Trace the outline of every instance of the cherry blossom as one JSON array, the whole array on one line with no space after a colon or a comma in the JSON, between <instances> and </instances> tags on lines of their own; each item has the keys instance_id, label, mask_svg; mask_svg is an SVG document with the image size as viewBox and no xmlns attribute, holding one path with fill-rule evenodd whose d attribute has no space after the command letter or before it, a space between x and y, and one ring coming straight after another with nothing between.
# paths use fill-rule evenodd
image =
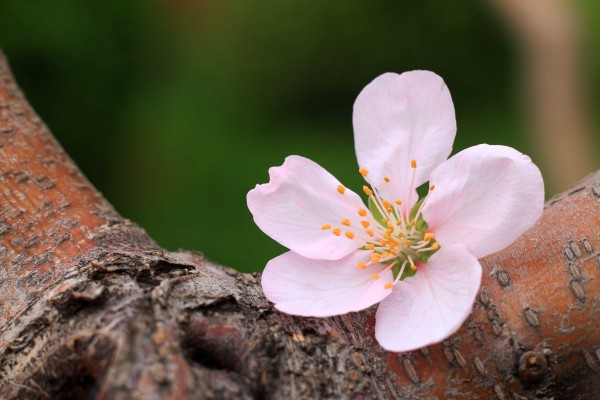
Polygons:
<instances>
[{"instance_id":1,"label":"cherry blossom","mask_svg":"<svg viewBox=\"0 0 600 400\"><path fill-rule=\"evenodd\" d=\"M470 312L481 282L481 267L477 259L505 248L536 222L543 210L544 188L540 171L527 156L510 147L482 144L463 150L449 159L456 131L454 108L449 91L440 77L429 71L414 71L401 74L388 73L381 75L363 89L354 104L353 121L357 159L365 184L362 189L368 200L366 206L361 198L315 162L299 156L288 156L283 165L269 169L270 182L255 186L247 195L248 206L259 228L290 250L268 262L262 276L264 294L280 311L299 316L324 317L362 310L380 302L376 315L375 337L384 349L399 352L414 350L443 340L460 328ZM416 188L428 182L428 193L420 200Z\"/></svg>"}]
</instances>

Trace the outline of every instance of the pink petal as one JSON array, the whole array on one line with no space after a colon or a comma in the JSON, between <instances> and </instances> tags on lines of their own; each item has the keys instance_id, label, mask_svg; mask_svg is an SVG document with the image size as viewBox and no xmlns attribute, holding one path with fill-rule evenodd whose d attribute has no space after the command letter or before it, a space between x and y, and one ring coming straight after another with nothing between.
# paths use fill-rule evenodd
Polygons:
<instances>
[{"instance_id":1,"label":"pink petal","mask_svg":"<svg viewBox=\"0 0 600 400\"><path fill-rule=\"evenodd\" d=\"M441 341L457 331L470 313L481 282L481 268L476 258L467 251L463 246L457 245L442 248L430 258L428 262L419 268L416 274L395 286L392 294L383 300L377 311L375 333L377 340L384 349L396 352L403 352L418 349Z\"/></svg>"},{"instance_id":2,"label":"pink petal","mask_svg":"<svg viewBox=\"0 0 600 400\"><path fill-rule=\"evenodd\" d=\"M542 213L544 198L544 186L540 171L532 162L530 158L509 147L482 144L467 149L457 154L433 171L430 182L435 188L423 209L423 216L442 247L454 244L463 244L469 252L479 258L498 251L509 245L536 222Z\"/></svg>"},{"instance_id":3,"label":"pink petal","mask_svg":"<svg viewBox=\"0 0 600 400\"><path fill-rule=\"evenodd\" d=\"M407 198L411 190L427 181L431 171L448 157L451 152L456 130L454 108L448 88L440 77L430 71L412 71L401 74L387 73L378 77L364 88L354 103L353 121L355 136L355 146L359 165L369 170L373 185L386 189L383 179L387 176L395 189L391 195L407 204ZM412 173L411 159L417 160L417 164L414 187L410 187Z\"/></svg>"},{"instance_id":4,"label":"pink petal","mask_svg":"<svg viewBox=\"0 0 600 400\"><path fill-rule=\"evenodd\" d=\"M269 236L291 250L305 257L330 260L339 259L353 252L364 244L364 240L360 240L362 229L360 222L361 218L356 211L367 208L357 194L347 189L342 196L336 189L341 183L324 169L311 160L298 156L289 156L281 167L274 167L269 170L270 183L259 185L247 194L247 203L257 225ZM353 231L357 236L352 240L345 236L346 231ZM331 233L333 228L339 228L343 231L339 237ZM341 224L342 220L347 218L352 222L350 227ZM322 230L323 224L331 224L331 229ZM370 214L366 217L371 220Z\"/></svg>"},{"instance_id":5,"label":"pink petal","mask_svg":"<svg viewBox=\"0 0 600 400\"><path fill-rule=\"evenodd\" d=\"M267 265L262 276L262 285L266 298L273 302L278 310L292 315L321 317L339 315L354 311L359 311L379 302L393 291L384 287L385 283L393 281L393 277L390 271L380 274L380 278L375 280L371 278L371 274L380 273L385 267L381 265L373 265L361 270L358 266L358 262L367 262L371 253L367 251L358 251L340 260L329 261L309 259L292 252L288 252L270 261Z\"/></svg>"}]
</instances>

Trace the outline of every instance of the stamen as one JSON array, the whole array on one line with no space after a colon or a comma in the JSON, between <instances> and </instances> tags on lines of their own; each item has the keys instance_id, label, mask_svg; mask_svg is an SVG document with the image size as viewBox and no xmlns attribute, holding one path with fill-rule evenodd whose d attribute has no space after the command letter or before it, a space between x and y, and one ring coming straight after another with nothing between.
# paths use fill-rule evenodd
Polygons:
<instances>
[{"instance_id":1,"label":"stamen","mask_svg":"<svg viewBox=\"0 0 600 400\"><path fill-rule=\"evenodd\" d=\"M345 236L349 238L349 239L353 239L355 235L352 231L346 231L345 234Z\"/></svg>"},{"instance_id":2,"label":"stamen","mask_svg":"<svg viewBox=\"0 0 600 400\"><path fill-rule=\"evenodd\" d=\"M373 237L374 236L374 232L372 230L368 229L365 231L370 237Z\"/></svg>"},{"instance_id":3,"label":"stamen","mask_svg":"<svg viewBox=\"0 0 600 400\"><path fill-rule=\"evenodd\" d=\"M398 205L402 205L402 201L401 200L397 200L394 202Z\"/></svg>"},{"instance_id":4,"label":"stamen","mask_svg":"<svg viewBox=\"0 0 600 400\"><path fill-rule=\"evenodd\" d=\"M366 263L362 262L359 262L357 266L362 269L366 269L367 266Z\"/></svg>"},{"instance_id":5,"label":"stamen","mask_svg":"<svg viewBox=\"0 0 600 400\"><path fill-rule=\"evenodd\" d=\"M428 241L434 238L435 237L434 233L430 232L426 232L423 237L424 242L425 241Z\"/></svg>"},{"instance_id":6,"label":"stamen","mask_svg":"<svg viewBox=\"0 0 600 400\"><path fill-rule=\"evenodd\" d=\"M417 163L415 159L412 159L411 162L411 168L416 169L417 165Z\"/></svg>"},{"instance_id":7,"label":"stamen","mask_svg":"<svg viewBox=\"0 0 600 400\"><path fill-rule=\"evenodd\" d=\"M384 181L387 183L391 182L390 181L390 178L386 177L384 177Z\"/></svg>"},{"instance_id":8,"label":"stamen","mask_svg":"<svg viewBox=\"0 0 600 400\"><path fill-rule=\"evenodd\" d=\"M323 224L321 228L322 230L326 230L331 229L331 225L329 224Z\"/></svg>"},{"instance_id":9,"label":"stamen","mask_svg":"<svg viewBox=\"0 0 600 400\"><path fill-rule=\"evenodd\" d=\"M359 173L364 177L366 177L368 175L369 171L367 169L363 168L359 168Z\"/></svg>"},{"instance_id":10,"label":"stamen","mask_svg":"<svg viewBox=\"0 0 600 400\"><path fill-rule=\"evenodd\" d=\"M350 220L346 218L341 221L342 225L349 226L351 225Z\"/></svg>"},{"instance_id":11,"label":"stamen","mask_svg":"<svg viewBox=\"0 0 600 400\"><path fill-rule=\"evenodd\" d=\"M338 185L337 188L338 193L342 195L345 193L346 188L342 185Z\"/></svg>"},{"instance_id":12,"label":"stamen","mask_svg":"<svg viewBox=\"0 0 600 400\"><path fill-rule=\"evenodd\" d=\"M389 282L385 284L384 287L386 289L390 289L394 287L394 284L390 282Z\"/></svg>"},{"instance_id":13,"label":"stamen","mask_svg":"<svg viewBox=\"0 0 600 400\"><path fill-rule=\"evenodd\" d=\"M438 250L440 246L439 247L439 243L435 242L436 243L433 243L431 247L433 251L434 250Z\"/></svg>"},{"instance_id":14,"label":"stamen","mask_svg":"<svg viewBox=\"0 0 600 400\"><path fill-rule=\"evenodd\" d=\"M361 225L366 229L370 226L370 222L368 221L363 221L365 220L361 221Z\"/></svg>"},{"instance_id":15,"label":"stamen","mask_svg":"<svg viewBox=\"0 0 600 400\"><path fill-rule=\"evenodd\" d=\"M433 191L435 189L435 185L431 185L429 191Z\"/></svg>"},{"instance_id":16,"label":"stamen","mask_svg":"<svg viewBox=\"0 0 600 400\"><path fill-rule=\"evenodd\" d=\"M385 200L384 199L382 203L385 208L388 209L390 208L390 204L389 201Z\"/></svg>"},{"instance_id":17,"label":"stamen","mask_svg":"<svg viewBox=\"0 0 600 400\"><path fill-rule=\"evenodd\" d=\"M381 255L378 253L373 253L371 259L371 263L376 264L374 263L379 263L380 259L381 259Z\"/></svg>"},{"instance_id":18,"label":"stamen","mask_svg":"<svg viewBox=\"0 0 600 400\"><path fill-rule=\"evenodd\" d=\"M365 185L364 187L363 185L363 189L364 193L368 196L372 196L373 195L373 191L370 189Z\"/></svg>"},{"instance_id":19,"label":"stamen","mask_svg":"<svg viewBox=\"0 0 600 400\"><path fill-rule=\"evenodd\" d=\"M375 245L371 243L370 243L366 245L367 249L372 250L376 249L375 248Z\"/></svg>"},{"instance_id":20,"label":"stamen","mask_svg":"<svg viewBox=\"0 0 600 400\"><path fill-rule=\"evenodd\" d=\"M333 234L337 236L340 236L341 233L341 229L339 228L334 228L332 231Z\"/></svg>"},{"instance_id":21,"label":"stamen","mask_svg":"<svg viewBox=\"0 0 600 400\"><path fill-rule=\"evenodd\" d=\"M365 217L367 215L367 211L364 209L359 209L358 211L358 215L362 217Z\"/></svg>"},{"instance_id":22,"label":"stamen","mask_svg":"<svg viewBox=\"0 0 600 400\"><path fill-rule=\"evenodd\" d=\"M381 277L377 274L372 274L371 277L371 279L376 280L380 278Z\"/></svg>"}]
</instances>

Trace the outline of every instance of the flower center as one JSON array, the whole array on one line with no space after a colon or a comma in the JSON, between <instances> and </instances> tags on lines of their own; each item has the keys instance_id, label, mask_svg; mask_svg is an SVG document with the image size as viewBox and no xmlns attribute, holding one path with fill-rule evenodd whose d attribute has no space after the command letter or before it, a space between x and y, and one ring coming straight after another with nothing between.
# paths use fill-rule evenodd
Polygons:
<instances>
[{"instance_id":1,"label":"flower center","mask_svg":"<svg viewBox=\"0 0 600 400\"><path fill-rule=\"evenodd\" d=\"M385 283L385 288L391 289L397 282L415 274L418 268L424 264L440 247L436 241L433 233L428 231L428 226L422 216L422 209L430 194L435 188L432 184L429 188L429 193L409 210L407 209L411 203L410 195L413 191L415 175L417 164L416 160L411 160L412 174L408 202L405 206L400 199L384 199L376 188L368 179L369 172L362 167L358 170L370 186L363 186L363 191L368 197L368 203L373 219L369 220L367 210L360 208L357 212L358 216L362 218L358 224L349 218L343 219L340 223L342 227L332 227L331 223L322 225L322 230L331 229L333 235L341 236L343 231L345 238L362 242L360 249L371 252L370 261L357 264L359 268L365 269L372 265L384 264L386 268L382 271L371 275L371 279L379 279L381 273L391 270L395 281ZM336 188L339 194L343 195L345 191L344 186L340 185ZM384 184L389 184L391 179L384 176Z\"/></svg>"}]
</instances>

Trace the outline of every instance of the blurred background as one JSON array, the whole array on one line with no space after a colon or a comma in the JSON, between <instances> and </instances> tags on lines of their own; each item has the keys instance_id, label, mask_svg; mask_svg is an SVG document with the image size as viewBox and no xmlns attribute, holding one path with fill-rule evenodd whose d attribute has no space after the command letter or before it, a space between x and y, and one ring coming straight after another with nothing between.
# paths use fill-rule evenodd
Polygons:
<instances>
[{"instance_id":1,"label":"blurred background","mask_svg":"<svg viewBox=\"0 0 600 400\"><path fill-rule=\"evenodd\" d=\"M442 0L406 1L245 1L239 0L85 1L3 0L0 4L0 44L10 60L14 72L31 103L84 173L124 216L142 225L164 248L199 250L212 260L245 271L260 271L269 259L285 250L255 227L245 201L247 191L268 179L268 167L281 164L288 154L306 155L326 168L349 187L357 190L361 184L353 149L351 114L354 98L367 83L383 72L428 69L441 75L449 86L456 108L458 131L454 152L479 143L506 144L532 156L544 174L548 197L598 168L598 107L600 103L600 3L594 0L489 0L450 2Z\"/></svg>"}]
</instances>

